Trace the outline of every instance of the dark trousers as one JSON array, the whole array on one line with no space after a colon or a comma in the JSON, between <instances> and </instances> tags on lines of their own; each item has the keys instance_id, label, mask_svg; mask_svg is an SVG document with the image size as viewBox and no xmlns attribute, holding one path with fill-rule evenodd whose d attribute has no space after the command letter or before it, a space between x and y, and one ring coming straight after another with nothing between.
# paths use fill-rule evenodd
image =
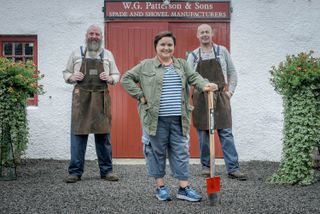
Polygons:
<instances>
[{"instance_id":1,"label":"dark trousers","mask_svg":"<svg viewBox=\"0 0 320 214\"><path fill-rule=\"evenodd\" d=\"M88 135L75 135L71 133L71 158L68 170L69 174L75 176L82 176L84 170L84 166L86 149L87 145ZM95 139L95 143L96 153L98 158L98 162L101 176L105 176L107 173L112 172L112 147L110 141L110 134L94 134Z\"/></svg>"}]
</instances>

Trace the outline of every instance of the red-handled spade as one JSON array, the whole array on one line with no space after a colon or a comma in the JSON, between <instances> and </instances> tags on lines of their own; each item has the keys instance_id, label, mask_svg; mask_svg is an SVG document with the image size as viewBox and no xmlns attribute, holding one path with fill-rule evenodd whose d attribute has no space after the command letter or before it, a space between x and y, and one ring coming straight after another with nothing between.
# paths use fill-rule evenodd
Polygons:
<instances>
[{"instance_id":1,"label":"red-handled spade","mask_svg":"<svg viewBox=\"0 0 320 214\"><path fill-rule=\"evenodd\" d=\"M220 191L220 176L215 176L215 151L214 130L214 118L213 97L213 92L209 92L208 95L208 106L209 112L208 110L209 118L209 128L210 148L210 177L206 178L207 190L207 192L209 200L210 205L213 206L218 204L221 202Z\"/></svg>"}]
</instances>

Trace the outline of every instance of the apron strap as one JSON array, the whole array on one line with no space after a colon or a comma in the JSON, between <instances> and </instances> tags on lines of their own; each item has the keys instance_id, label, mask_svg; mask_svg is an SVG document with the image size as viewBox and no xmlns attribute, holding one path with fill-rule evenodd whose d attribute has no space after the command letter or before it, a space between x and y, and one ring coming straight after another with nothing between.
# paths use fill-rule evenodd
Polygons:
<instances>
[{"instance_id":1,"label":"apron strap","mask_svg":"<svg viewBox=\"0 0 320 214\"><path fill-rule=\"evenodd\" d=\"M103 63L104 55L104 49L103 49L99 56L100 56L101 63L102 61Z\"/></svg>"},{"instance_id":2,"label":"apron strap","mask_svg":"<svg viewBox=\"0 0 320 214\"><path fill-rule=\"evenodd\" d=\"M220 46L219 45L215 46L215 45L213 45L213 50L215 57L220 65L221 65L220 60ZM216 48L214 47L217 47L217 51L216 52Z\"/></svg>"},{"instance_id":3,"label":"apron strap","mask_svg":"<svg viewBox=\"0 0 320 214\"><path fill-rule=\"evenodd\" d=\"M86 54L86 48L84 52L83 50L83 46L80 46L81 55L82 59L84 59Z\"/></svg>"},{"instance_id":4,"label":"apron strap","mask_svg":"<svg viewBox=\"0 0 320 214\"><path fill-rule=\"evenodd\" d=\"M194 58L193 63L195 64L197 62L198 58L196 54L192 51L191 54L193 57Z\"/></svg>"},{"instance_id":5,"label":"apron strap","mask_svg":"<svg viewBox=\"0 0 320 214\"><path fill-rule=\"evenodd\" d=\"M201 60L202 61L201 53L201 49L200 47L198 51L199 59L198 64Z\"/></svg>"},{"instance_id":6,"label":"apron strap","mask_svg":"<svg viewBox=\"0 0 320 214\"><path fill-rule=\"evenodd\" d=\"M106 94L106 90L104 90L103 101L103 108L104 116L106 113L106 111L105 107L106 103L105 104L106 100L105 102Z\"/></svg>"},{"instance_id":7,"label":"apron strap","mask_svg":"<svg viewBox=\"0 0 320 214\"><path fill-rule=\"evenodd\" d=\"M85 66L84 73L86 76L87 72L86 65L86 61L84 61L84 60L86 55L87 50L86 47L84 51L83 48L83 46L80 46L81 55L82 59L82 64L83 66L83 61L85 63L84 66Z\"/></svg>"}]
</instances>

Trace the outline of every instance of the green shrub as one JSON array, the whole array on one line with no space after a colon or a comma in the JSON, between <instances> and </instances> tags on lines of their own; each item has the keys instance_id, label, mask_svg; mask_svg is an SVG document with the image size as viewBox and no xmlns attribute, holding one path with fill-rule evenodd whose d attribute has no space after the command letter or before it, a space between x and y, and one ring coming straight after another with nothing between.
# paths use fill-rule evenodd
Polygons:
<instances>
[{"instance_id":1,"label":"green shrub","mask_svg":"<svg viewBox=\"0 0 320 214\"><path fill-rule=\"evenodd\" d=\"M43 94L44 92L41 85L38 85L38 81L44 76L36 73L36 66L30 61L23 63L17 63L5 58L0 57L0 131L1 143L2 161L1 165L6 162L9 156L9 152L7 148L8 141L11 140L14 149L15 159L19 160L21 156L27 147L28 137L28 130L26 114L26 100L29 95L38 93L39 94ZM7 136L8 132L10 133L9 138L2 136Z\"/></svg>"},{"instance_id":2,"label":"green shrub","mask_svg":"<svg viewBox=\"0 0 320 214\"><path fill-rule=\"evenodd\" d=\"M312 56L313 52L311 51L308 53L301 53L296 56L295 55L287 56L286 60L280 63L278 67L273 66L271 71L271 83L274 87L276 92L282 95L283 101L284 114L283 145L282 157L278 171L273 174L269 181L272 183L285 184L294 184L307 185L315 182L313 166L313 160L311 154L315 147L319 144L320 128L320 60Z\"/></svg>"}]
</instances>

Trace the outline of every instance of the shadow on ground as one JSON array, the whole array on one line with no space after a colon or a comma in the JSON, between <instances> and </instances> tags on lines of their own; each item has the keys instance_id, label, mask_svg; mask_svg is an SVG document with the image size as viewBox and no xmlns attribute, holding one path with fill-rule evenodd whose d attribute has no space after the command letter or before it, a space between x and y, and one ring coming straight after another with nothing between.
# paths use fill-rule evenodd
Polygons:
<instances>
[{"instance_id":1,"label":"shadow on ground","mask_svg":"<svg viewBox=\"0 0 320 214\"><path fill-rule=\"evenodd\" d=\"M190 184L203 195L203 201L194 203L178 200L175 196L178 188L177 181L170 176L170 171L168 166L166 179L173 198L172 202L159 202L154 195L154 184L153 179L146 176L145 165L115 165L114 170L122 179L118 182L112 182L104 181L99 178L97 161L86 161L85 172L81 181L74 184L67 184L62 181L67 173L68 161L46 160L26 160L17 170L18 179L14 181L0 181L0 213L10 214L15 213L78 213L177 213L182 214L199 213L264 213L320 213L320 181L310 186L284 186L267 184L266 180L278 168L278 163L255 161L241 163L242 168L249 176L249 181L239 181L230 179L226 177L224 166L218 166L218 173L221 177L221 191L222 203L214 207L210 207L206 191L205 178L199 176L200 170L200 165L190 165ZM318 177L320 172L316 171Z\"/></svg>"}]
</instances>

